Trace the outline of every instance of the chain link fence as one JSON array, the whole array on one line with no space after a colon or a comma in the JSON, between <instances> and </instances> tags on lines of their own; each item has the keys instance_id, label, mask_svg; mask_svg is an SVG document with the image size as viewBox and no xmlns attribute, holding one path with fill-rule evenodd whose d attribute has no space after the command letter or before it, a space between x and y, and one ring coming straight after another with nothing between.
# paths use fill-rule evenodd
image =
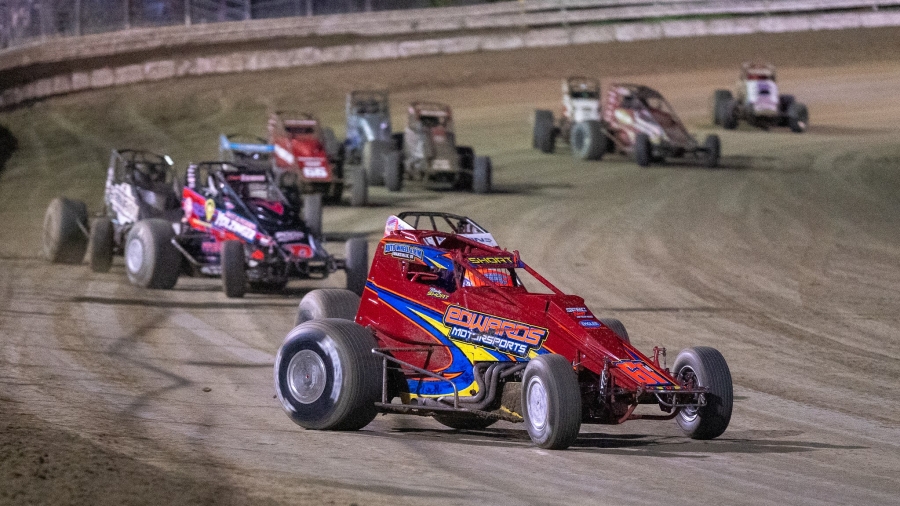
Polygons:
<instances>
[{"instance_id":1,"label":"chain link fence","mask_svg":"<svg viewBox=\"0 0 900 506\"><path fill-rule=\"evenodd\" d=\"M285 17L351 13L490 3L497 0L260 0L0 0L0 50L52 37L84 35L130 29L177 25L186 25Z\"/></svg>"}]
</instances>

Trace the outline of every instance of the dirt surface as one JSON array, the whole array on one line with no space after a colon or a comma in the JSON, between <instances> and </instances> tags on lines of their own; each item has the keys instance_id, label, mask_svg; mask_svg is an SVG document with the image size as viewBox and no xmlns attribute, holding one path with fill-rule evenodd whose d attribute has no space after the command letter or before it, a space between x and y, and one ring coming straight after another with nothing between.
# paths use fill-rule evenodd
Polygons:
<instances>
[{"instance_id":1,"label":"dirt surface","mask_svg":"<svg viewBox=\"0 0 900 506\"><path fill-rule=\"evenodd\" d=\"M604 46L468 55L186 80L55 99L0 116L19 140L20 148L0 177L0 495L0 503L82 504L239 503L342 504L895 504L900 488L900 408L900 232L900 101L900 62L868 47L870 32L795 34L784 44L760 53L757 37L698 40L688 51L687 41ZM388 215L406 209L436 209L471 215L563 290L582 295L596 314L622 319L638 348L668 347L670 361L681 348L707 344L723 351L733 374L737 398L731 425L719 440L686 440L672 422L636 421L617 426L586 426L570 451L550 452L533 448L522 425L501 423L482 431L452 432L430 419L383 416L355 434L305 431L290 422L274 398L271 363L304 291L317 286L342 286L340 274L321 284L298 284L285 296L251 295L240 301L224 299L218 280L182 279L172 292L143 291L128 285L120 259L109 274L92 274L86 266L51 266L38 257L43 210L59 193L86 200L97 211L109 148L135 146L170 152L179 163L214 156L219 131L262 130L269 107L316 108L329 123L341 125L343 92L364 85L392 88L395 121L400 125L403 103L420 96L454 104L460 141L494 158L496 192L488 196L412 189L397 195L373 188L371 207L326 209L325 231L368 234L373 246ZM534 107L558 109L560 77L571 72L646 83L663 91L692 130L710 134L708 105L713 89L733 84L741 59L766 55L779 64L781 89L808 104L813 128L806 134L748 129L721 133L725 168L710 170L675 164L642 169L620 155L589 163L575 161L562 150L547 156L530 149L530 118Z\"/></svg>"}]
</instances>

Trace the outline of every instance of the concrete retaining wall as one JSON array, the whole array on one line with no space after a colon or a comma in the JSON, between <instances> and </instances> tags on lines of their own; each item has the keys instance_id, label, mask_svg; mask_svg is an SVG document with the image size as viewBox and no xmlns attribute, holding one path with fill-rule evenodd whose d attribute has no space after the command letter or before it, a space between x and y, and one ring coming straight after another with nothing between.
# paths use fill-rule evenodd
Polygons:
<instances>
[{"instance_id":1,"label":"concrete retaining wall","mask_svg":"<svg viewBox=\"0 0 900 506\"><path fill-rule=\"evenodd\" d=\"M419 40L391 41L276 50L238 51L219 55L164 59L120 66L73 72L46 78L0 92L0 107L6 107L41 98L85 90L189 76L255 71L354 61L405 58L419 56L497 50L667 38L840 29L873 27L900 26L900 11L865 11L859 12L678 20L655 22L629 22L561 28L542 28L487 35L469 35Z\"/></svg>"}]
</instances>

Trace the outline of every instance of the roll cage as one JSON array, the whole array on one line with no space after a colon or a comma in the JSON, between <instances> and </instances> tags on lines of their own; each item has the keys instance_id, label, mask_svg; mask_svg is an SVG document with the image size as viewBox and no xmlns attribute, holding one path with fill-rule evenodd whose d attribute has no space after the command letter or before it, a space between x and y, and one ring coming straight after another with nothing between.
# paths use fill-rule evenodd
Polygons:
<instances>
[{"instance_id":1,"label":"roll cage","mask_svg":"<svg viewBox=\"0 0 900 506\"><path fill-rule=\"evenodd\" d=\"M573 99L599 99L600 95L600 84L598 80L581 76L573 76L566 79L564 92Z\"/></svg>"},{"instance_id":2,"label":"roll cage","mask_svg":"<svg viewBox=\"0 0 900 506\"><path fill-rule=\"evenodd\" d=\"M172 184L175 173L173 160L167 155L161 155L145 150L122 149L112 151L109 165L112 172L112 183L123 183L136 184L140 186L149 186L155 183Z\"/></svg>"}]
</instances>

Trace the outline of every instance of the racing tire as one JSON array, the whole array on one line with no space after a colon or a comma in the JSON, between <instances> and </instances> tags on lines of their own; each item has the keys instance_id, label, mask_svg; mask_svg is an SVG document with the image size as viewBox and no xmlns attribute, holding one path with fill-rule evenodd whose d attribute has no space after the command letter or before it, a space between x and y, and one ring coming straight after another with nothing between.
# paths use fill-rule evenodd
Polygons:
<instances>
[{"instance_id":1,"label":"racing tire","mask_svg":"<svg viewBox=\"0 0 900 506\"><path fill-rule=\"evenodd\" d=\"M630 338L626 329L623 323L619 320L615 318L597 318L600 322L614 332L619 338L628 343L630 343Z\"/></svg>"},{"instance_id":2,"label":"racing tire","mask_svg":"<svg viewBox=\"0 0 900 506\"><path fill-rule=\"evenodd\" d=\"M89 261L90 267L93 272L104 273L109 271L111 267L113 259L114 239L114 230L112 222L109 217L103 216L95 219L90 230L89 239Z\"/></svg>"},{"instance_id":3,"label":"racing tire","mask_svg":"<svg viewBox=\"0 0 900 506\"><path fill-rule=\"evenodd\" d=\"M650 165L653 159L652 146L649 136L645 133L638 133L635 140L634 149L634 155L637 166L646 167Z\"/></svg>"},{"instance_id":4,"label":"racing tire","mask_svg":"<svg viewBox=\"0 0 900 506\"><path fill-rule=\"evenodd\" d=\"M726 129L731 130L736 129L738 125L737 108L737 102L733 99L726 101L721 112L721 125Z\"/></svg>"},{"instance_id":5,"label":"racing tire","mask_svg":"<svg viewBox=\"0 0 900 506\"><path fill-rule=\"evenodd\" d=\"M553 153L555 149L554 120L552 111L546 110L535 110L534 118L533 137L533 148L538 149L544 153Z\"/></svg>"},{"instance_id":6,"label":"racing tire","mask_svg":"<svg viewBox=\"0 0 900 506\"><path fill-rule=\"evenodd\" d=\"M601 160L607 149L607 138L604 133L602 125L599 121L593 120L587 120L575 124L572 128L570 135L570 144L572 151L574 157L581 160Z\"/></svg>"},{"instance_id":7,"label":"racing tire","mask_svg":"<svg viewBox=\"0 0 900 506\"><path fill-rule=\"evenodd\" d=\"M385 155L384 179L384 183L388 190L392 192L398 192L402 190L403 182L403 166L401 162L401 153L398 151L393 151Z\"/></svg>"},{"instance_id":8,"label":"racing tire","mask_svg":"<svg viewBox=\"0 0 900 506\"><path fill-rule=\"evenodd\" d=\"M365 206L368 202L368 182L366 172L359 167L354 173L351 188L351 197L350 202L352 207L360 207Z\"/></svg>"},{"instance_id":9,"label":"racing tire","mask_svg":"<svg viewBox=\"0 0 900 506\"><path fill-rule=\"evenodd\" d=\"M808 128L809 115L808 110L805 104L798 102L793 102L787 110L788 121L788 125L791 131L797 133L805 132Z\"/></svg>"},{"instance_id":10,"label":"racing tire","mask_svg":"<svg viewBox=\"0 0 900 506\"><path fill-rule=\"evenodd\" d=\"M474 158L472 189L474 193L481 194L489 193L491 191L492 167L491 159L488 157L480 156Z\"/></svg>"},{"instance_id":11,"label":"racing tire","mask_svg":"<svg viewBox=\"0 0 900 506\"><path fill-rule=\"evenodd\" d=\"M524 420L529 436L537 446L547 449L565 449L576 441L581 423L581 394L576 375L570 363L560 354L540 355L529 361L523 376L522 406Z\"/></svg>"},{"instance_id":12,"label":"racing tire","mask_svg":"<svg viewBox=\"0 0 900 506\"><path fill-rule=\"evenodd\" d=\"M345 259L346 289L360 296L361 296L367 282L368 268L368 244L365 238L357 237L348 240L345 244Z\"/></svg>"},{"instance_id":13,"label":"racing tire","mask_svg":"<svg viewBox=\"0 0 900 506\"><path fill-rule=\"evenodd\" d=\"M350 290L338 289L317 289L309 292L300 301L295 322L295 326L299 325L308 321L332 318L354 321L360 305L360 296Z\"/></svg>"},{"instance_id":14,"label":"racing tire","mask_svg":"<svg viewBox=\"0 0 900 506\"><path fill-rule=\"evenodd\" d=\"M87 229L87 208L83 202L62 197L58 197L50 203L45 213L43 225L43 253L46 259L53 263L77 264L83 261L88 244L88 239L83 231Z\"/></svg>"},{"instance_id":15,"label":"racing tire","mask_svg":"<svg viewBox=\"0 0 900 506\"><path fill-rule=\"evenodd\" d=\"M372 421L378 412L375 403L381 398L381 362L371 351L377 345L372 333L367 329L347 320L329 318L321 320L308 321L296 327L288 334L275 359L274 380L277 396L289 417L297 424L307 429L322 430L358 430Z\"/></svg>"},{"instance_id":16,"label":"racing tire","mask_svg":"<svg viewBox=\"0 0 900 506\"><path fill-rule=\"evenodd\" d=\"M718 167L721 153L721 146L719 137L714 134L707 136L704 143L703 162L705 167L710 168L714 168Z\"/></svg>"},{"instance_id":17,"label":"racing tire","mask_svg":"<svg viewBox=\"0 0 900 506\"><path fill-rule=\"evenodd\" d=\"M686 349L679 353L672 368L673 374L684 385L691 382L696 386L706 387L710 389L706 396L706 405L698 408L682 408L675 420L678 425L687 436L693 439L713 439L724 433L730 421L733 405L733 386L729 368L724 358L718 350L710 347L696 347Z\"/></svg>"},{"instance_id":18,"label":"racing tire","mask_svg":"<svg viewBox=\"0 0 900 506\"><path fill-rule=\"evenodd\" d=\"M235 240L227 240L222 243L221 252L221 274L223 285L223 290L227 298L240 298L244 296L247 290L248 282L246 270L246 260L243 242Z\"/></svg>"},{"instance_id":19,"label":"racing tire","mask_svg":"<svg viewBox=\"0 0 900 506\"><path fill-rule=\"evenodd\" d=\"M154 218L140 221L133 225L126 238L124 250L127 277L132 284L145 288L156 289L172 289L177 282L181 269L181 255L171 242L175 235L171 223L162 219Z\"/></svg>"},{"instance_id":20,"label":"racing tire","mask_svg":"<svg viewBox=\"0 0 900 506\"><path fill-rule=\"evenodd\" d=\"M714 125L722 125L722 115L725 105L734 98L731 92L732 91L720 89L715 91L713 96L712 111L712 120Z\"/></svg>"},{"instance_id":21,"label":"racing tire","mask_svg":"<svg viewBox=\"0 0 900 506\"><path fill-rule=\"evenodd\" d=\"M362 164L366 172L369 183L374 186L381 186L385 184L385 154L391 151L391 145L390 141L376 140L365 142L362 152Z\"/></svg>"},{"instance_id":22,"label":"racing tire","mask_svg":"<svg viewBox=\"0 0 900 506\"><path fill-rule=\"evenodd\" d=\"M484 429L496 423L496 419L485 418L470 414L447 412L449 413L436 412L431 416L439 423L452 429L461 430L477 430Z\"/></svg>"},{"instance_id":23,"label":"racing tire","mask_svg":"<svg viewBox=\"0 0 900 506\"><path fill-rule=\"evenodd\" d=\"M322 237L323 230L322 219L322 215L323 207L321 194L308 194L303 196L303 219L311 235L316 238Z\"/></svg>"}]
</instances>

